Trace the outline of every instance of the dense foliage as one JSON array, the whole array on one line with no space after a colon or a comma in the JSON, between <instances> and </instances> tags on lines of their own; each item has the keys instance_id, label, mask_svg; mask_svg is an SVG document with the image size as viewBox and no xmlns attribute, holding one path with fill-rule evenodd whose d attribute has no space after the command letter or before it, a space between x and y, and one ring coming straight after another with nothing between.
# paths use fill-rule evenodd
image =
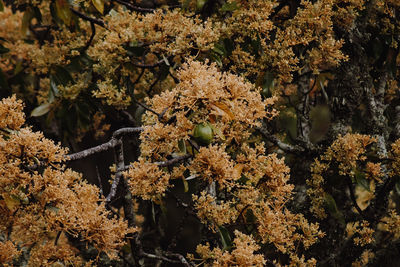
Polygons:
<instances>
[{"instance_id":1,"label":"dense foliage","mask_svg":"<svg viewBox=\"0 0 400 267\"><path fill-rule=\"evenodd\" d=\"M278 266L394 266L400 259L400 99L399 82L400 2L396 0L222 0L0 0L0 212L0 264L7 266Z\"/></svg>"}]
</instances>

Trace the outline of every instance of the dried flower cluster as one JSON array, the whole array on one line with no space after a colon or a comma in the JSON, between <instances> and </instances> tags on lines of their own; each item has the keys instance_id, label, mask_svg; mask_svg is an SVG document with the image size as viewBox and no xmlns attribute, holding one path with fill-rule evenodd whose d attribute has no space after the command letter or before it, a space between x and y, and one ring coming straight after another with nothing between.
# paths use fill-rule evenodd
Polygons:
<instances>
[{"instance_id":1,"label":"dried flower cluster","mask_svg":"<svg viewBox=\"0 0 400 267\"><path fill-rule=\"evenodd\" d=\"M204 190L193 196L194 206L201 221L210 226L212 230L217 231L218 227L242 220L254 223L257 228L257 238L263 243L273 243L278 250L295 258L297 245L302 244L305 250L324 235L318 228L318 224L311 224L301 215L292 213L284 207L291 195L294 186L288 184L289 170L285 163L274 154L266 156L263 142L255 145L248 142L261 118L273 118L277 113L268 106L273 103L274 99L261 99L257 89L235 75L219 72L214 64L201 63L196 61L188 61L178 73L178 77L181 82L172 90L163 93L149 101L149 106L154 112L147 111L144 117L144 130L141 134L141 158L139 162L135 162L125 176L129 178L129 182L132 194L147 199L160 199L168 188L170 175L168 169L161 169L154 165L156 161L166 160L171 156L192 153L194 158L187 164L180 164L179 168L184 177L193 176L204 183ZM203 129L209 127L211 133L209 145L204 144L197 134L199 125ZM219 256L217 262L225 266ZM226 257L232 257L216 249ZM162 118L154 113L163 114ZM246 248L250 251L255 249Z\"/></svg>"},{"instance_id":2,"label":"dried flower cluster","mask_svg":"<svg viewBox=\"0 0 400 267\"><path fill-rule=\"evenodd\" d=\"M63 163L67 151L49 139L44 138L42 133L33 131L28 127L23 127L24 122L23 105L15 96L0 101L0 115L2 119L0 141L0 207L2 214L0 225L2 242L0 255L2 264L10 263L26 250L30 251L29 264L35 266L52 264L58 261L67 264L80 265L83 261L78 252L66 239L57 246L57 235L64 234L76 239L80 242L84 241L93 246L100 252L107 252L111 257L115 255L117 249L123 245L125 235L135 230L128 229L126 222L112 217L99 196L99 189L83 180L80 174L66 168Z\"/></svg>"},{"instance_id":3,"label":"dried flower cluster","mask_svg":"<svg viewBox=\"0 0 400 267\"><path fill-rule=\"evenodd\" d=\"M324 218L327 216L325 210L326 195L324 187L325 180L324 176L330 167L337 169L339 177L333 177L332 179L343 177L354 180L356 175L360 176L362 171L360 164L361 163L366 161L366 147L375 141L375 139L369 136L357 134L347 134L344 136L339 136L335 141L319 159L316 159L311 168L312 177L306 181L310 187L307 192L311 199L312 205L311 210L318 218ZM364 173L365 178L369 178L372 183L374 179L379 180L381 173L378 171L381 169L376 169L377 165L371 162L367 162L367 168ZM376 177L370 174L375 172L379 174Z\"/></svg>"},{"instance_id":4,"label":"dried flower cluster","mask_svg":"<svg viewBox=\"0 0 400 267\"><path fill-rule=\"evenodd\" d=\"M396 0L124 0L0 0L0 92L3 99L0 103L0 213L0 265L27 264L31 266L66 265L154 265L173 264L215 266L314 266L318 264L330 266L364 266L376 262L396 247L400 236L400 109L399 105L400 63L400 1ZM65 166L66 162L88 158L88 170L93 155L113 152L111 173L97 171L97 177L85 176L91 184L78 173ZM196 227L200 237L193 238L190 245L182 241L190 227ZM44 137L51 136L77 152L67 156L68 150ZM30 116L28 122L36 128L26 127L23 101ZM102 179L110 177L111 189ZM189 255L175 253L189 248ZM110 137L104 144L91 143ZM88 255L90 250L97 250L97 256ZM314 246L319 241L324 251ZM115 257L115 263L103 261ZM87 148L87 139L93 147Z\"/></svg>"}]
</instances>

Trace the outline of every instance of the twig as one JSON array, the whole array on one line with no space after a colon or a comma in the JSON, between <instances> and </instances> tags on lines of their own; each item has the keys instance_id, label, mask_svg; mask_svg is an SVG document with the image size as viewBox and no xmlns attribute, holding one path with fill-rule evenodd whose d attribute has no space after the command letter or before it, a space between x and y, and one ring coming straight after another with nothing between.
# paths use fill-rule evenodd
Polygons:
<instances>
[{"instance_id":1,"label":"twig","mask_svg":"<svg viewBox=\"0 0 400 267\"><path fill-rule=\"evenodd\" d=\"M193 156L190 154L184 154L186 155L179 156L170 160L165 161L161 162L154 162L160 167L166 167L174 164L184 160L188 159Z\"/></svg>"},{"instance_id":2,"label":"twig","mask_svg":"<svg viewBox=\"0 0 400 267\"><path fill-rule=\"evenodd\" d=\"M166 167L172 165L181 161L183 161L193 156L190 154L184 154L186 155L179 156L170 160L158 162L154 162L154 164L158 165L160 167ZM123 170L127 170L132 166L130 165L126 166L125 166Z\"/></svg>"},{"instance_id":3,"label":"twig","mask_svg":"<svg viewBox=\"0 0 400 267\"><path fill-rule=\"evenodd\" d=\"M158 66L159 66L165 62L163 58L162 60L155 62L156 63L143 64L135 62L132 62L133 65L140 68L154 68Z\"/></svg>"},{"instance_id":4,"label":"twig","mask_svg":"<svg viewBox=\"0 0 400 267\"><path fill-rule=\"evenodd\" d=\"M96 172L99 185L100 194L101 196L103 195L103 191L101 178L98 168L97 164L96 166Z\"/></svg>"},{"instance_id":5,"label":"twig","mask_svg":"<svg viewBox=\"0 0 400 267\"><path fill-rule=\"evenodd\" d=\"M113 0L116 2L120 4L125 5L128 9L139 12L148 13L154 12L154 9L150 8L144 8L134 5L133 5L130 3L120 0Z\"/></svg>"},{"instance_id":6,"label":"twig","mask_svg":"<svg viewBox=\"0 0 400 267\"><path fill-rule=\"evenodd\" d=\"M116 152L117 170L115 177L111 186L110 191L106 198L106 203L108 203L115 197L117 190L118 186L122 176L123 176L121 170L125 167L124 165L123 156L123 152L121 148L122 146L122 141L123 140L120 139L116 140L116 144L115 148Z\"/></svg>"},{"instance_id":7,"label":"twig","mask_svg":"<svg viewBox=\"0 0 400 267\"><path fill-rule=\"evenodd\" d=\"M170 257L175 257L179 259L179 260L184 266L189 267L193 266L193 265L189 263L183 255L177 253L165 252L164 253L164 254Z\"/></svg>"},{"instance_id":8,"label":"twig","mask_svg":"<svg viewBox=\"0 0 400 267\"><path fill-rule=\"evenodd\" d=\"M346 177L348 181L348 185L350 192L350 196L353 203L353 205L361 216L363 216L363 212L357 203L355 195L353 186L350 178L348 177Z\"/></svg>"},{"instance_id":9,"label":"twig","mask_svg":"<svg viewBox=\"0 0 400 267\"><path fill-rule=\"evenodd\" d=\"M91 29L92 33L91 31L91 35L84 48L83 47L83 51L86 51L88 49L92 42L95 36L96 32L95 24L91 21L90 20Z\"/></svg>"},{"instance_id":10,"label":"twig","mask_svg":"<svg viewBox=\"0 0 400 267\"><path fill-rule=\"evenodd\" d=\"M286 152L298 154L304 152L304 148L299 147L290 145L291 144L287 144L281 141L267 130L265 126L263 126L256 129L267 139L271 142L278 146L281 149Z\"/></svg>"},{"instance_id":11,"label":"twig","mask_svg":"<svg viewBox=\"0 0 400 267\"><path fill-rule=\"evenodd\" d=\"M72 8L69 9L74 13L74 14L83 19L100 26L104 28L106 28L106 27L105 23L101 20L94 18L88 16L84 14L79 11Z\"/></svg>"},{"instance_id":12,"label":"twig","mask_svg":"<svg viewBox=\"0 0 400 267\"><path fill-rule=\"evenodd\" d=\"M66 155L66 160L68 161L72 161L80 159L85 158L94 154L109 150L109 149L114 147L119 144L118 143L117 138L121 136L122 135L133 133L138 133L140 132L144 129L140 127L129 127L125 128L122 128L114 132L110 141L94 147L75 153L74 154Z\"/></svg>"},{"instance_id":13,"label":"twig","mask_svg":"<svg viewBox=\"0 0 400 267\"><path fill-rule=\"evenodd\" d=\"M196 144L190 139L188 139L188 141L193 148L195 148L195 150L199 152L200 148L197 144ZM193 154L194 156L194 153Z\"/></svg>"},{"instance_id":14,"label":"twig","mask_svg":"<svg viewBox=\"0 0 400 267\"><path fill-rule=\"evenodd\" d=\"M140 251L140 255L148 258L161 260L164 261L172 263L179 263L179 261L170 259L166 257L159 255L158 255L147 253L142 250Z\"/></svg>"},{"instance_id":15,"label":"twig","mask_svg":"<svg viewBox=\"0 0 400 267\"><path fill-rule=\"evenodd\" d=\"M139 82L139 81L143 75L145 71L145 67L144 69L143 67L140 73L134 82L131 83L131 86L134 85Z\"/></svg>"},{"instance_id":16,"label":"twig","mask_svg":"<svg viewBox=\"0 0 400 267\"><path fill-rule=\"evenodd\" d=\"M58 231L54 242L54 245L57 246L58 241L62 232L63 231Z\"/></svg>"},{"instance_id":17,"label":"twig","mask_svg":"<svg viewBox=\"0 0 400 267\"><path fill-rule=\"evenodd\" d=\"M160 116L160 114L152 109L150 108L146 105L138 101L134 98L132 98L134 102L141 106L146 110L158 116L159 118Z\"/></svg>"},{"instance_id":18,"label":"twig","mask_svg":"<svg viewBox=\"0 0 400 267\"><path fill-rule=\"evenodd\" d=\"M118 138L123 135L134 133L139 133L143 131L143 128L141 127L127 127L116 130L113 134L113 138Z\"/></svg>"},{"instance_id":19,"label":"twig","mask_svg":"<svg viewBox=\"0 0 400 267\"><path fill-rule=\"evenodd\" d=\"M91 155L99 153L105 151L109 150L111 148L115 147L117 144L117 140L113 138L111 140L107 142L102 144L85 150L72 154L66 156L66 160L71 161L73 161L91 156Z\"/></svg>"}]
</instances>

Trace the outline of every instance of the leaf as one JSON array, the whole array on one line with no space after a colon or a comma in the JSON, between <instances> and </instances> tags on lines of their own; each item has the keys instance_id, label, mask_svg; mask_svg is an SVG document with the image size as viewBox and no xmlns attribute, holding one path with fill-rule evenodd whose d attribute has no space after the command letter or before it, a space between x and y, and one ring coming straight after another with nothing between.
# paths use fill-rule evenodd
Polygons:
<instances>
[{"instance_id":1,"label":"leaf","mask_svg":"<svg viewBox=\"0 0 400 267\"><path fill-rule=\"evenodd\" d=\"M211 50L218 54L222 56L224 56L228 53L227 52L223 43L219 43L215 44L213 49Z\"/></svg>"},{"instance_id":2,"label":"leaf","mask_svg":"<svg viewBox=\"0 0 400 267\"><path fill-rule=\"evenodd\" d=\"M49 112L51 108L51 104L49 103L45 103L37 107L31 112L31 116L34 117L38 117L44 115Z\"/></svg>"},{"instance_id":3,"label":"leaf","mask_svg":"<svg viewBox=\"0 0 400 267\"><path fill-rule=\"evenodd\" d=\"M18 61L14 69L14 76L21 72L23 69L22 62L23 62L22 60L18 60Z\"/></svg>"},{"instance_id":4,"label":"leaf","mask_svg":"<svg viewBox=\"0 0 400 267\"><path fill-rule=\"evenodd\" d=\"M395 185L395 189L398 196L400 196L400 182L398 181Z\"/></svg>"},{"instance_id":5,"label":"leaf","mask_svg":"<svg viewBox=\"0 0 400 267\"><path fill-rule=\"evenodd\" d=\"M71 24L72 12L71 12L69 4L67 0L56 0L56 13L59 18L68 26L72 25Z\"/></svg>"},{"instance_id":6,"label":"leaf","mask_svg":"<svg viewBox=\"0 0 400 267\"><path fill-rule=\"evenodd\" d=\"M360 186L368 191L370 191L370 185L368 180L366 179L365 178L365 173L361 172L357 170L355 172L355 182Z\"/></svg>"},{"instance_id":7,"label":"leaf","mask_svg":"<svg viewBox=\"0 0 400 267\"><path fill-rule=\"evenodd\" d=\"M220 139L225 141L226 139L222 131L221 130L221 129L210 123L209 124L213 131L213 133L217 135Z\"/></svg>"},{"instance_id":8,"label":"leaf","mask_svg":"<svg viewBox=\"0 0 400 267\"><path fill-rule=\"evenodd\" d=\"M232 172L233 179L237 180L241 178L242 171L244 166L243 164L236 164L234 168L233 169L233 174Z\"/></svg>"},{"instance_id":9,"label":"leaf","mask_svg":"<svg viewBox=\"0 0 400 267\"><path fill-rule=\"evenodd\" d=\"M15 211L20 204L20 200L14 197L4 193L2 196L3 197L7 207L10 211Z\"/></svg>"},{"instance_id":10,"label":"leaf","mask_svg":"<svg viewBox=\"0 0 400 267\"><path fill-rule=\"evenodd\" d=\"M9 49L0 44L0 54L2 54L6 53L10 51Z\"/></svg>"},{"instance_id":11,"label":"leaf","mask_svg":"<svg viewBox=\"0 0 400 267\"><path fill-rule=\"evenodd\" d=\"M220 9L220 11L225 12L229 12L234 11L240 8L238 7L240 6L238 6L236 1L232 1L234 2L228 2L224 3Z\"/></svg>"},{"instance_id":12,"label":"leaf","mask_svg":"<svg viewBox=\"0 0 400 267\"><path fill-rule=\"evenodd\" d=\"M225 250L229 250L232 246L232 240L228 230L224 227L223 226L219 226L218 229L220 236L224 251Z\"/></svg>"},{"instance_id":13,"label":"leaf","mask_svg":"<svg viewBox=\"0 0 400 267\"><path fill-rule=\"evenodd\" d=\"M28 7L24 13L21 24L21 31L23 35L28 35L29 25L34 16L34 13L32 9Z\"/></svg>"},{"instance_id":14,"label":"leaf","mask_svg":"<svg viewBox=\"0 0 400 267\"><path fill-rule=\"evenodd\" d=\"M184 0L186 1L182 4L182 8L185 10L187 10L190 4L191 0Z\"/></svg>"},{"instance_id":15,"label":"leaf","mask_svg":"<svg viewBox=\"0 0 400 267\"><path fill-rule=\"evenodd\" d=\"M4 11L4 5L3 0L0 0L0 12L3 11Z\"/></svg>"},{"instance_id":16,"label":"leaf","mask_svg":"<svg viewBox=\"0 0 400 267\"><path fill-rule=\"evenodd\" d=\"M50 76L50 86L51 90L49 92L49 103L52 103L54 101L54 97L59 95L59 91L57 85L54 80L52 76Z\"/></svg>"},{"instance_id":17,"label":"leaf","mask_svg":"<svg viewBox=\"0 0 400 267\"><path fill-rule=\"evenodd\" d=\"M215 62L216 62L219 67L222 67L223 64L221 58L219 54L213 51L212 52L210 55L210 59L211 59Z\"/></svg>"},{"instance_id":18,"label":"leaf","mask_svg":"<svg viewBox=\"0 0 400 267\"><path fill-rule=\"evenodd\" d=\"M184 176L182 176L182 180L184 187L184 191L186 194L189 190L189 186L188 182Z\"/></svg>"},{"instance_id":19,"label":"leaf","mask_svg":"<svg viewBox=\"0 0 400 267\"><path fill-rule=\"evenodd\" d=\"M213 109L215 115L218 115L227 118L228 120L232 120L234 119L234 115L231 111L229 107L225 103L219 102L217 102L210 105L211 109Z\"/></svg>"},{"instance_id":20,"label":"leaf","mask_svg":"<svg viewBox=\"0 0 400 267\"><path fill-rule=\"evenodd\" d=\"M54 66L53 68L52 78L57 85L67 85L70 83L74 82L74 81L71 75L67 69L61 66Z\"/></svg>"},{"instance_id":21,"label":"leaf","mask_svg":"<svg viewBox=\"0 0 400 267\"><path fill-rule=\"evenodd\" d=\"M165 57L164 53L162 56L164 61L167 66L170 66L170 64L167 58L168 57Z\"/></svg>"},{"instance_id":22,"label":"leaf","mask_svg":"<svg viewBox=\"0 0 400 267\"><path fill-rule=\"evenodd\" d=\"M196 2L196 6L197 10L202 10L204 6L208 1L209 0L197 0Z\"/></svg>"},{"instance_id":23,"label":"leaf","mask_svg":"<svg viewBox=\"0 0 400 267\"><path fill-rule=\"evenodd\" d=\"M185 154L187 153L186 145L184 140L182 139L181 138L178 142L178 148L179 146L180 153Z\"/></svg>"},{"instance_id":24,"label":"leaf","mask_svg":"<svg viewBox=\"0 0 400 267\"><path fill-rule=\"evenodd\" d=\"M326 206L330 214L342 224L344 225L345 223L344 216L343 214L337 207L335 199L329 193L325 193L325 198L324 198Z\"/></svg>"},{"instance_id":25,"label":"leaf","mask_svg":"<svg viewBox=\"0 0 400 267\"><path fill-rule=\"evenodd\" d=\"M151 202L152 206L151 208L152 218L153 222L156 223L156 215L155 206L154 202Z\"/></svg>"},{"instance_id":26,"label":"leaf","mask_svg":"<svg viewBox=\"0 0 400 267\"><path fill-rule=\"evenodd\" d=\"M102 0L92 0L92 3L97 10L102 14L104 13L104 1Z\"/></svg>"}]
</instances>

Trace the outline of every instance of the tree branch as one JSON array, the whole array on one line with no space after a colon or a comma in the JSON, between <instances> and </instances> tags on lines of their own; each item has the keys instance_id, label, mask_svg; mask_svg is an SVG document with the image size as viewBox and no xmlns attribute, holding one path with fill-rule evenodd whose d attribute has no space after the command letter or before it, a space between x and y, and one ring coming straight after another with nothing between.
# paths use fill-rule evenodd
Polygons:
<instances>
[{"instance_id":1,"label":"tree branch","mask_svg":"<svg viewBox=\"0 0 400 267\"><path fill-rule=\"evenodd\" d=\"M348 187L350 192L350 196L353 203L353 205L361 216L363 216L363 212L357 203L355 195L354 190L350 177L346 177L346 178L348 181Z\"/></svg>"},{"instance_id":2,"label":"tree branch","mask_svg":"<svg viewBox=\"0 0 400 267\"><path fill-rule=\"evenodd\" d=\"M161 64L165 63L165 60L163 59L161 60L160 60L154 63L144 64L139 63L132 61L132 64L137 67L142 68L154 68L161 65Z\"/></svg>"},{"instance_id":3,"label":"tree branch","mask_svg":"<svg viewBox=\"0 0 400 267\"><path fill-rule=\"evenodd\" d=\"M104 28L106 28L106 27L105 23L101 20L94 18L88 16L84 14L79 11L72 8L69 9L74 13L74 14L83 19L100 26Z\"/></svg>"},{"instance_id":4,"label":"tree branch","mask_svg":"<svg viewBox=\"0 0 400 267\"><path fill-rule=\"evenodd\" d=\"M263 125L263 126L256 129L268 140L273 143L281 149L286 152L298 154L304 152L304 148L287 144L283 142L276 137L268 131L265 125Z\"/></svg>"},{"instance_id":5,"label":"tree branch","mask_svg":"<svg viewBox=\"0 0 400 267\"><path fill-rule=\"evenodd\" d=\"M124 1L120 0L113 0L116 2L125 6L129 9L135 11L145 13L149 13L154 12L154 9L150 8L146 8L140 7Z\"/></svg>"},{"instance_id":6,"label":"tree branch","mask_svg":"<svg viewBox=\"0 0 400 267\"><path fill-rule=\"evenodd\" d=\"M126 128L122 128L114 132L110 141L107 142L97 146L84 150L73 154L67 155L65 157L67 161L74 161L80 159L85 158L94 154L109 150L110 148L114 148L118 144L118 140L116 139L120 137L120 136L132 133L138 133L142 131L144 129L141 127L128 127Z\"/></svg>"},{"instance_id":7,"label":"tree branch","mask_svg":"<svg viewBox=\"0 0 400 267\"><path fill-rule=\"evenodd\" d=\"M154 164L158 165L160 167L166 167L174 164L185 160L193 156L190 154L184 154L186 155L179 156L170 160L157 162L154 162ZM130 165L126 166L125 166L123 170L127 170L132 166Z\"/></svg>"}]
</instances>

